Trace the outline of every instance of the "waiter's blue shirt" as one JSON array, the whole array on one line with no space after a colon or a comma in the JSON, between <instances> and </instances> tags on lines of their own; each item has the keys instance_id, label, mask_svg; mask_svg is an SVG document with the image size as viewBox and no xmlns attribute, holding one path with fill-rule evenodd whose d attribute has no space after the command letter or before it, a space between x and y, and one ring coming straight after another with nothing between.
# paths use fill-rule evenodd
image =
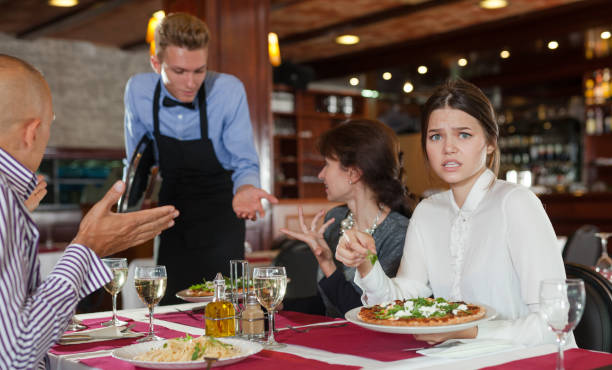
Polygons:
<instances>
[{"instance_id":1,"label":"waiter's blue shirt","mask_svg":"<svg viewBox=\"0 0 612 370\"><path fill-rule=\"evenodd\" d=\"M232 177L234 194L240 186L248 184L260 187L258 156L254 146L253 133L244 86L241 81L232 75L208 71L205 80L208 126L208 136L211 140L218 160L225 169L233 171ZM145 134L154 140L153 107L153 98L155 87L161 76L155 73L136 74L130 78L126 86L124 99L125 107L125 134L127 159L131 158L133 151L140 140ZM159 116L160 134L180 140L193 140L201 138L200 119L197 97L194 102L197 108L193 110L182 106L166 107L162 104L164 97L178 100L168 92L162 82L159 106Z\"/></svg>"}]
</instances>

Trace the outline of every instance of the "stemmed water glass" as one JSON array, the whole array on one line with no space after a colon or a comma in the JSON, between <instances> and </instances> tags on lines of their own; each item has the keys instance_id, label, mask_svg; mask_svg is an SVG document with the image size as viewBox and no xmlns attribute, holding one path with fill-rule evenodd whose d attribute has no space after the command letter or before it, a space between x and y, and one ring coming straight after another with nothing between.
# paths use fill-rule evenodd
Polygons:
<instances>
[{"instance_id":1,"label":"stemmed water glass","mask_svg":"<svg viewBox=\"0 0 612 370\"><path fill-rule=\"evenodd\" d=\"M562 344L564 344L568 333L574 329L580 320L584 311L585 301L585 293L584 282L580 279L552 279L548 280L543 280L540 285L540 292L539 296L540 312L549 327L557 336L558 352L556 366L557 370L564 369Z\"/></svg>"},{"instance_id":2,"label":"stemmed water glass","mask_svg":"<svg viewBox=\"0 0 612 370\"><path fill-rule=\"evenodd\" d=\"M602 252L600 256L595 265L595 270L598 272L605 272L612 269L612 258L610 258L607 252L607 242L609 237L612 236L612 233L605 233L602 232L594 234L601 239Z\"/></svg>"},{"instance_id":3,"label":"stemmed water glass","mask_svg":"<svg viewBox=\"0 0 612 370\"><path fill-rule=\"evenodd\" d=\"M145 266L141 267L136 267L134 282L138 295L143 302L149 309L149 333L144 337L136 341L139 342L146 342L150 341L163 340L164 338L159 337L154 333L153 318L154 307L158 304L163 297L165 293L167 282L167 275L165 266Z\"/></svg>"},{"instance_id":4,"label":"stemmed water glass","mask_svg":"<svg viewBox=\"0 0 612 370\"><path fill-rule=\"evenodd\" d=\"M104 289L112 295L112 301L113 315L111 320L101 324L104 326L120 326L125 325L128 323L117 319L117 312L116 301L118 293L120 292L127 279L128 272L127 259L125 258L105 258L101 261L113 272L113 277L111 281L104 285Z\"/></svg>"},{"instance_id":5,"label":"stemmed water glass","mask_svg":"<svg viewBox=\"0 0 612 370\"><path fill-rule=\"evenodd\" d=\"M287 279L286 272L284 267L258 267L253 269L253 279L255 294L260 304L268 310L269 328L269 333L268 340L263 344L267 348L279 348L287 345L275 341L274 336L274 310L282 301L286 291Z\"/></svg>"}]
</instances>

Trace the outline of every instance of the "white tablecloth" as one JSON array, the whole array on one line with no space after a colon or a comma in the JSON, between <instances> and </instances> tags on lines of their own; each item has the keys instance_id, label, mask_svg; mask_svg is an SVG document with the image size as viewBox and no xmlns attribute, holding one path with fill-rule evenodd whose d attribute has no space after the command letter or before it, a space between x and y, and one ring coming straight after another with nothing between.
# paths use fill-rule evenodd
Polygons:
<instances>
[{"instance_id":1,"label":"white tablecloth","mask_svg":"<svg viewBox=\"0 0 612 370\"><path fill-rule=\"evenodd\" d=\"M288 345L279 351L334 364L340 364L358 366L369 369L471 369L500 364L507 362L551 353L556 351L556 347L552 345L544 345L527 349L523 348L512 349L501 352L460 360L452 360L425 356L391 362L384 362L356 356L341 354L295 345ZM80 370L92 368L78 362L78 359L95 357L108 356L112 350L105 350L92 353L84 353L58 356L50 355L52 369L72 370L76 369ZM199 336L204 334L204 329L192 327L160 320L154 320L154 324L162 325L168 328ZM148 322L145 309L119 310L120 315L139 321ZM175 312L177 308L184 310L200 305L198 302L179 305L157 307L155 313ZM79 319L87 319L111 316L111 312L102 312L98 313L78 315Z\"/></svg>"}]
</instances>

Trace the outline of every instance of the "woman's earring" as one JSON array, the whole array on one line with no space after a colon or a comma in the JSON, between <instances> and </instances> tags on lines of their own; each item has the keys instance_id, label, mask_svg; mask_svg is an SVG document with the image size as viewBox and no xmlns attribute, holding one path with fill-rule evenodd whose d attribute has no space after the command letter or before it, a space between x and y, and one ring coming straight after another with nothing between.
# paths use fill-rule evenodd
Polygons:
<instances>
[{"instance_id":1,"label":"woman's earring","mask_svg":"<svg viewBox=\"0 0 612 370\"><path fill-rule=\"evenodd\" d=\"M352 180L349 179L348 182L349 185L352 185Z\"/></svg>"}]
</instances>

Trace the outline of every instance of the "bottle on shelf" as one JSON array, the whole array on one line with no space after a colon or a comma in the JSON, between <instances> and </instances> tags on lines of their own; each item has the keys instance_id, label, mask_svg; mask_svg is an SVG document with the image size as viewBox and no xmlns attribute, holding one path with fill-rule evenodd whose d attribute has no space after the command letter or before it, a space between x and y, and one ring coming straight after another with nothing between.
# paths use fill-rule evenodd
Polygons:
<instances>
[{"instance_id":1,"label":"bottle on shelf","mask_svg":"<svg viewBox=\"0 0 612 370\"><path fill-rule=\"evenodd\" d=\"M235 336L235 318L236 312L233 304L229 301L225 300L225 280L220 272L215 277L214 282L215 294L212 302L207 304L205 310L205 330L207 336L218 337L222 337Z\"/></svg>"}]
</instances>

